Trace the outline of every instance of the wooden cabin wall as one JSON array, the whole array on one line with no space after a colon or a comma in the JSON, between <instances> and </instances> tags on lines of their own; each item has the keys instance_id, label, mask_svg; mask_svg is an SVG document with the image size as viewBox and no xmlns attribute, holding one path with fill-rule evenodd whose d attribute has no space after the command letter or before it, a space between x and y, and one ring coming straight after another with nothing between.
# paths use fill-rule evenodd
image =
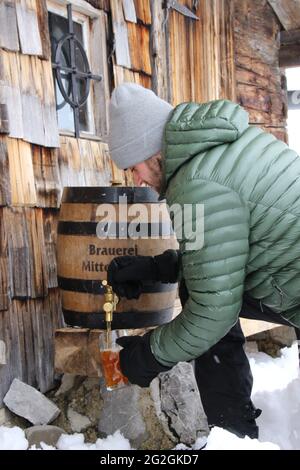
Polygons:
<instances>
[{"instance_id":1,"label":"wooden cabin wall","mask_svg":"<svg viewBox=\"0 0 300 470\"><path fill-rule=\"evenodd\" d=\"M285 86L282 71L279 66L279 52L280 46L279 33L281 26L277 17L267 0L234 0L235 5L234 22L234 34L236 77L237 99L249 113L251 123L259 126L287 143L287 131L286 127L287 109Z\"/></svg>"},{"instance_id":2,"label":"wooden cabin wall","mask_svg":"<svg viewBox=\"0 0 300 470\"><path fill-rule=\"evenodd\" d=\"M233 4L231 0L204 0L197 2L190 0L180 1L199 17L198 21L184 16L174 10L170 10L168 23L169 49L169 72L172 78L171 83L171 98L174 105L186 101L196 101L201 102L222 98L235 99L235 85L234 62L232 14ZM197 8L192 9L195 4Z\"/></svg>"},{"instance_id":3,"label":"wooden cabin wall","mask_svg":"<svg viewBox=\"0 0 300 470\"><path fill-rule=\"evenodd\" d=\"M64 186L109 186L114 179L125 185L131 183L130 174L118 170L109 159L107 144L98 140L87 140L59 135L56 122L55 102L50 55L48 44L47 12L45 0L10 0L0 3L0 225L0 340L4 341L6 348L5 364L0 364L0 404L12 381L16 377L45 392L54 385L54 331L63 326L60 297L57 283L56 260L56 230L61 196ZM110 2L98 0L90 3L108 10ZM26 23L25 19L31 17L31 23ZM3 29L6 20L9 27ZM35 31L34 39L30 34Z\"/></svg>"}]
</instances>

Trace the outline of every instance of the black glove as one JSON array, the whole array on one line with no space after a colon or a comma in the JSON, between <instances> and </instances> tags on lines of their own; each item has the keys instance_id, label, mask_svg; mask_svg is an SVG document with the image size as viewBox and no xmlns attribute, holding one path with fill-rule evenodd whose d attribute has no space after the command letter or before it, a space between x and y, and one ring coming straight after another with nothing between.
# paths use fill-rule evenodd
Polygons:
<instances>
[{"instance_id":1,"label":"black glove","mask_svg":"<svg viewBox=\"0 0 300 470\"><path fill-rule=\"evenodd\" d=\"M148 387L153 379L161 372L165 372L171 369L171 367L166 367L159 363L151 352L150 343L150 337L152 332L151 331L142 336L131 336L118 338L116 342L124 348L120 352L120 367L123 375L127 377L130 383L139 385L141 387Z\"/></svg>"},{"instance_id":2,"label":"black glove","mask_svg":"<svg viewBox=\"0 0 300 470\"><path fill-rule=\"evenodd\" d=\"M162 254L154 257L148 256L123 256L114 258L109 265L108 270L108 284L111 285L115 293L121 297L125 297L129 299L138 298L142 292L143 285L143 281L159 281L165 283L174 283L177 281L179 269L179 253L175 250L167 250Z\"/></svg>"}]
</instances>

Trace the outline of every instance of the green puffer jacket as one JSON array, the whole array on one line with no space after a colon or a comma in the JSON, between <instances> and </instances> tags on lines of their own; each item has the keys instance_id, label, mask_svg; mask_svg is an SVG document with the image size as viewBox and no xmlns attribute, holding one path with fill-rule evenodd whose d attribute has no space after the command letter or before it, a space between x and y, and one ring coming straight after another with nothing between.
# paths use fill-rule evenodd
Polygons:
<instances>
[{"instance_id":1,"label":"green puffer jacket","mask_svg":"<svg viewBox=\"0 0 300 470\"><path fill-rule=\"evenodd\" d=\"M237 104L226 100L219 100L204 104L188 103L179 105L174 111L165 129L164 156L166 188L164 192L168 205L204 204L204 245L202 249L186 250L188 239L182 238L179 242L182 262L182 273L190 297L179 316L169 323L157 328L151 336L151 348L158 361L167 366L183 361L193 359L204 353L226 335L238 319L244 291L287 319L296 326L300 326L300 157L285 144L260 128L249 126L248 113Z\"/></svg>"}]
</instances>

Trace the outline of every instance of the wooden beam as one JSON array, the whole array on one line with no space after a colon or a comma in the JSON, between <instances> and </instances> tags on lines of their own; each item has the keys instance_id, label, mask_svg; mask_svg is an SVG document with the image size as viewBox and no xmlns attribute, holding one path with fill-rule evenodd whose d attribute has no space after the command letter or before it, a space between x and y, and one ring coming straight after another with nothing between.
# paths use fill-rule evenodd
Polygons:
<instances>
[{"instance_id":1,"label":"wooden beam","mask_svg":"<svg viewBox=\"0 0 300 470\"><path fill-rule=\"evenodd\" d=\"M296 44L300 44L300 29L295 29L297 30L283 31L280 34L280 41L282 45Z\"/></svg>"},{"instance_id":2,"label":"wooden beam","mask_svg":"<svg viewBox=\"0 0 300 470\"><path fill-rule=\"evenodd\" d=\"M245 336L246 337L252 336L252 335L277 328L281 326L282 325L261 321L245 319L241 318L240 320L242 329Z\"/></svg>"},{"instance_id":3,"label":"wooden beam","mask_svg":"<svg viewBox=\"0 0 300 470\"><path fill-rule=\"evenodd\" d=\"M268 0L268 2L275 12L279 20L283 26L286 31L290 30L295 29L300 27L300 4L299 0Z\"/></svg>"},{"instance_id":4,"label":"wooden beam","mask_svg":"<svg viewBox=\"0 0 300 470\"><path fill-rule=\"evenodd\" d=\"M293 45L289 45L281 47L279 53L279 65L284 68L295 67L300 66L300 44L295 44Z\"/></svg>"}]
</instances>

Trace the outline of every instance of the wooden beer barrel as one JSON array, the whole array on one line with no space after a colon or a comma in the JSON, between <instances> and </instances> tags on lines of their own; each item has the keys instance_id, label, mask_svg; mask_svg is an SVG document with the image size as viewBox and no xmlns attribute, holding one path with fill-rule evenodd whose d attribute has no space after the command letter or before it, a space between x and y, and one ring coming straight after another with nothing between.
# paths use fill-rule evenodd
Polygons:
<instances>
[{"instance_id":1,"label":"wooden beer barrel","mask_svg":"<svg viewBox=\"0 0 300 470\"><path fill-rule=\"evenodd\" d=\"M105 318L103 310L104 296L104 289L101 283L107 276L107 268L113 257L128 255L157 255L170 248L177 249L177 242L171 226L170 218L165 203L159 200L156 192L149 188L111 187L69 187L64 190L58 225L57 255L58 259L58 280L62 296L62 304L65 323L70 326L98 329L105 328ZM168 284L148 282L138 300L121 299L114 314L112 327L116 329L127 328L140 328L159 325L171 321L178 284Z\"/></svg>"}]
</instances>

